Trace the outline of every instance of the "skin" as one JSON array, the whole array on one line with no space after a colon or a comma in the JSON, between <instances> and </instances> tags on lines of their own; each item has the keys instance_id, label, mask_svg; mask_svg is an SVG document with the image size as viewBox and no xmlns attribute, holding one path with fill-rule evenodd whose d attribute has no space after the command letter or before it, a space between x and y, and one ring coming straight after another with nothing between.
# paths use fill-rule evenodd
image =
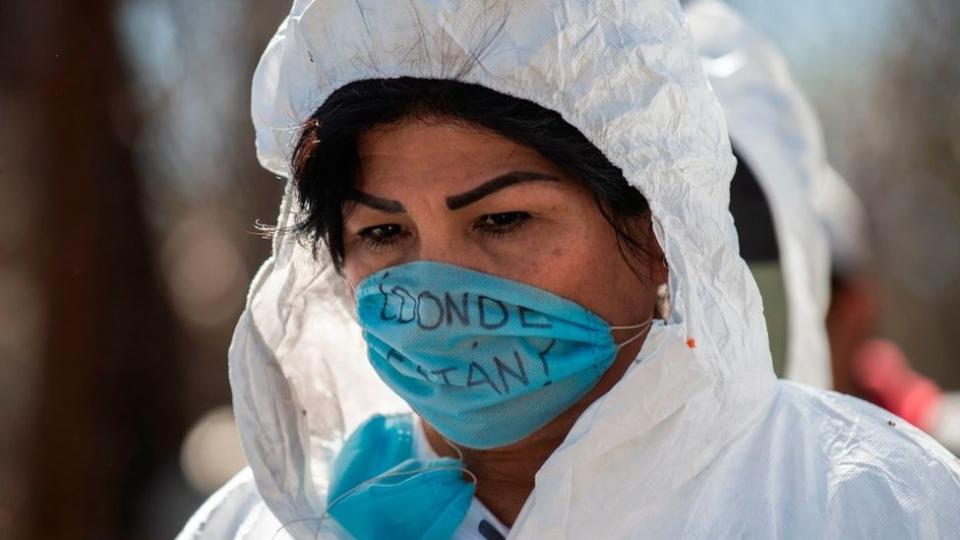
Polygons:
<instances>
[{"instance_id":1,"label":"skin","mask_svg":"<svg viewBox=\"0 0 960 540\"><path fill-rule=\"evenodd\" d=\"M379 127L363 135L358 145L362 169L354 189L360 190L359 201L344 205L344 276L352 286L382 268L420 260L446 262L533 285L581 304L615 326L642 323L654 315L657 285L666 281L667 271L651 228L649 214L630 225L636 237L642 239L653 256L647 259L620 253L615 232L603 216L591 191L535 151L487 131L440 119L417 119ZM560 445L581 413L619 381L646 339L645 335L623 348L610 369L584 398L538 431L511 446L488 450L461 448L465 465L478 478L477 497L505 524L512 525L533 488L535 474L553 451ZM495 178L521 171L524 178L457 209L451 209L448 198L472 190ZM458 451L426 422L422 423L430 444L440 456L458 457ZM613 335L618 344L633 336L637 330L619 330Z\"/></svg>"},{"instance_id":2,"label":"skin","mask_svg":"<svg viewBox=\"0 0 960 540\"><path fill-rule=\"evenodd\" d=\"M864 397L863 389L856 386L854 374L854 358L859 347L873 334L878 308L873 289L867 279L853 278L845 281L843 287L835 287L833 293L826 320L830 344L834 389L840 392Z\"/></svg>"}]
</instances>

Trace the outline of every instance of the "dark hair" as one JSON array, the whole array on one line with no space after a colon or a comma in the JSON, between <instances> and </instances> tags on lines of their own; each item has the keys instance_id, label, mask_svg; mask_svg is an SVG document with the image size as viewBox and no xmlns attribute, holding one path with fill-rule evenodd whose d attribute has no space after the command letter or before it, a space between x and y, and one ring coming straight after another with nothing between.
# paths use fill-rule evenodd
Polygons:
<instances>
[{"instance_id":1,"label":"dark hair","mask_svg":"<svg viewBox=\"0 0 960 540\"><path fill-rule=\"evenodd\" d=\"M570 176L580 181L593 192L601 212L616 232L622 253L625 244L633 253L647 254L646 248L630 228L630 219L646 215L650 208L641 193L627 182L619 168L614 165L579 131L568 123L557 113L526 100L508 96L481 86L452 80L439 80L404 77L393 79L373 79L353 82L333 92L305 124L293 154L292 165L293 176L303 217L294 227L297 234L310 237L315 254L320 240L325 243L336 270L342 270L344 254L342 205L353 188L360 166L357 148L357 139L371 128L413 117L427 119L444 118L469 126L485 128L517 143L535 150Z\"/></svg>"},{"instance_id":2,"label":"dark hair","mask_svg":"<svg viewBox=\"0 0 960 540\"><path fill-rule=\"evenodd\" d=\"M733 147L733 154L737 161L735 173L731 180L729 209L734 219L737 231L741 256L747 263L760 262L778 262L780 258L777 236L769 201L754 172L737 147Z\"/></svg>"}]
</instances>

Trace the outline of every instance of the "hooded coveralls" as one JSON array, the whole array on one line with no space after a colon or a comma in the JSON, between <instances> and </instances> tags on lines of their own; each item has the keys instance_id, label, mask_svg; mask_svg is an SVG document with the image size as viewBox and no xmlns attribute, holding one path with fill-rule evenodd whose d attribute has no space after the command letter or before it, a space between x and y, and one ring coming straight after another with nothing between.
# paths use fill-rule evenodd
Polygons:
<instances>
[{"instance_id":1,"label":"hooded coveralls","mask_svg":"<svg viewBox=\"0 0 960 540\"><path fill-rule=\"evenodd\" d=\"M927 436L891 415L854 399L774 379L757 286L737 252L737 238L727 205L733 161L723 115L708 84L684 16L675 0L568 1L416 0L386 4L369 0L297 0L263 57L254 79L253 110L260 163L289 179L289 159L302 123L334 90L354 80L403 76L456 79L529 100L559 113L607 155L650 202L656 235L669 264L672 313L666 324L651 329L636 362L613 389L586 409L564 441L537 473L535 487L510 532L510 538L960 538L960 464ZM347 292L328 260L314 261L309 247L283 231L296 221L295 193L288 183L272 255L254 280L230 350L230 375L237 423L250 467L212 497L189 522L180 538L314 538L339 534L321 523L331 463L344 437L372 413L405 410L365 363L365 349Z\"/></svg>"},{"instance_id":2,"label":"hooded coveralls","mask_svg":"<svg viewBox=\"0 0 960 540\"><path fill-rule=\"evenodd\" d=\"M814 112L793 80L785 60L777 48L724 3L716 0L697 0L687 5L685 11L708 78L724 112L731 140L761 185L772 212L787 300L787 345L784 378L824 388L832 388L829 348L824 323L829 297L830 250L826 231L816 207L826 193L832 201L845 194L844 203L852 196L845 182L827 162L820 125Z\"/></svg>"}]
</instances>

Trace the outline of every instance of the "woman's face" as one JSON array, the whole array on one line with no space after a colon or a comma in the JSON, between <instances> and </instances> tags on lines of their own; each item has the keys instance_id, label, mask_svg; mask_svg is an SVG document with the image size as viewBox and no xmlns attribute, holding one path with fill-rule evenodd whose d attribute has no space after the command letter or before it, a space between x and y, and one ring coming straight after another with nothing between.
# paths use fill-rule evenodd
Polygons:
<instances>
[{"instance_id":1,"label":"woman's face","mask_svg":"<svg viewBox=\"0 0 960 540\"><path fill-rule=\"evenodd\" d=\"M659 265L635 258L629 265L618 247L616 234L599 209L592 192L535 151L493 133L442 120L413 120L374 129L361 138L358 149L362 167L355 187L359 195L344 207L344 275L352 285L386 267L419 260L442 262L485 272L538 287L581 304L615 326L641 323L651 315L657 286L663 279L655 274ZM647 217L635 228L654 252L658 251Z\"/></svg>"},{"instance_id":2,"label":"woman's face","mask_svg":"<svg viewBox=\"0 0 960 540\"><path fill-rule=\"evenodd\" d=\"M419 260L442 262L481 271L544 289L584 306L614 326L645 323L654 313L657 285L666 281L666 269L660 264L659 249L646 216L631 227L653 257L627 261L618 246L617 235L599 209L592 192L535 151L492 133L443 120L425 121L416 120L380 127L363 136L358 146L361 163L356 198L344 207L344 275L352 286L383 268ZM557 445L585 408L619 381L644 341L639 338L621 349L615 362L586 396L535 434L503 450L509 452L538 444ZM613 339L619 343L633 336L637 330L616 330Z\"/></svg>"}]
</instances>

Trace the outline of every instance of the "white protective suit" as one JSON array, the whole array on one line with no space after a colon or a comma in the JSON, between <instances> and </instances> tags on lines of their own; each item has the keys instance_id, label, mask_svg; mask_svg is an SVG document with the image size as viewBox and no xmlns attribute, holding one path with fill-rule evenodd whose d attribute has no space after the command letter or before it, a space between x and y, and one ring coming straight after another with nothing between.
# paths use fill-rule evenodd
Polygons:
<instances>
[{"instance_id":1,"label":"white protective suit","mask_svg":"<svg viewBox=\"0 0 960 540\"><path fill-rule=\"evenodd\" d=\"M829 347L824 322L829 299L830 243L816 206L855 200L845 182L827 163L821 128L814 112L793 80L786 61L773 43L751 27L725 3L715 0L698 0L686 6L686 13L710 83L723 109L731 139L764 191L773 216L787 296L787 348L785 377L791 380L826 388L832 387ZM832 213L841 218L843 208Z\"/></svg>"},{"instance_id":2,"label":"white protective suit","mask_svg":"<svg viewBox=\"0 0 960 540\"><path fill-rule=\"evenodd\" d=\"M298 0L263 56L254 80L253 107L260 163L284 177L299 126L334 89L358 79L404 76L459 79L532 101L557 111L607 155L650 202L657 235L669 263L672 313L667 324L652 329L635 364L612 390L586 410L563 443L538 472L534 490L510 532L510 538L960 538L960 464L935 442L895 417L854 399L774 379L758 291L737 250L737 239L727 205L733 162L723 115L709 87L684 16L676 0L412 0L387 4L370 0ZM230 373L237 423L250 467L212 497L189 522L180 538L314 538L323 512L330 463L344 437L371 413L404 410L370 369L348 294L328 261L313 261L308 245L281 231L295 222L294 191L288 185L271 258L256 277L230 349Z\"/></svg>"}]
</instances>

